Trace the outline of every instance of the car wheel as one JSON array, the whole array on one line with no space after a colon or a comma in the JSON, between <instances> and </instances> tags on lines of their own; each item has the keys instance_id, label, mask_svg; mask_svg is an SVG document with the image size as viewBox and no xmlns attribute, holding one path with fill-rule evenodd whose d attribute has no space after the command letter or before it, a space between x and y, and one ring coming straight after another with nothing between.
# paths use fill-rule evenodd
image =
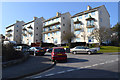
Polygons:
<instances>
[{"instance_id":1,"label":"car wheel","mask_svg":"<svg viewBox=\"0 0 120 80\"><path fill-rule=\"evenodd\" d=\"M88 54L91 55L91 51L88 51Z\"/></svg>"},{"instance_id":2,"label":"car wheel","mask_svg":"<svg viewBox=\"0 0 120 80\"><path fill-rule=\"evenodd\" d=\"M78 52L74 51L73 50L73 54L76 54Z\"/></svg>"}]
</instances>

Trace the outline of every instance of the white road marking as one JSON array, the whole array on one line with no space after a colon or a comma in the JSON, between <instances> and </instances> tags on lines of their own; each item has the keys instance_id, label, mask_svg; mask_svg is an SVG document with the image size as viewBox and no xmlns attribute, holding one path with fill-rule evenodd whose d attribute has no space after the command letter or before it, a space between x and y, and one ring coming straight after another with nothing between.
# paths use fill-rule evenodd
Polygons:
<instances>
[{"instance_id":1,"label":"white road marking","mask_svg":"<svg viewBox=\"0 0 120 80\"><path fill-rule=\"evenodd\" d=\"M83 68L88 68L92 66L86 66Z\"/></svg>"},{"instance_id":2,"label":"white road marking","mask_svg":"<svg viewBox=\"0 0 120 80\"><path fill-rule=\"evenodd\" d=\"M101 65L108 63L112 63L113 62L118 61L118 59L115 60L107 61L103 63L95 64L94 64L90 66L81 67L76 69L70 69L66 71L62 71L55 73L53 73L45 75L46 76L51 76L57 74L59 74L72 71L82 69L91 67ZM43 76L36 76L38 77L33 77L36 78L41 78Z\"/></svg>"},{"instance_id":3,"label":"white road marking","mask_svg":"<svg viewBox=\"0 0 120 80\"><path fill-rule=\"evenodd\" d=\"M76 69L69 69L71 70L66 70L69 72L74 70Z\"/></svg>"},{"instance_id":4,"label":"white road marking","mask_svg":"<svg viewBox=\"0 0 120 80\"><path fill-rule=\"evenodd\" d=\"M97 66L99 64L93 64L95 65L91 65L93 66Z\"/></svg>"},{"instance_id":5,"label":"white road marking","mask_svg":"<svg viewBox=\"0 0 120 80\"><path fill-rule=\"evenodd\" d=\"M52 73L50 74L44 75L47 76L51 76L55 74Z\"/></svg>"},{"instance_id":6,"label":"white road marking","mask_svg":"<svg viewBox=\"0 0 120 80\"><path fill-rule=\"evenodd\" d=\"M36 78L41 78L43 76L36 76L38 77L33 77Z\"/></svg>"},{"instance_id":7,"label":"white road marking","mask_svg":"<svg viewBox=\"0 0 120 80\"><path fill-rule=\"evenodd\" d=\"M104 64L106 63L100 63L100 65Z\"/></svg>"},{"instance_id":8,"label":"white road marking","mask_svg":"<svg viewBox=\"0 0 120 80\"><path fill-rule=\"evenodd\" d=\"M56 72L59 73L65 73L65 71L60 71L62 72Z\"/></svg>"}]
</instances>

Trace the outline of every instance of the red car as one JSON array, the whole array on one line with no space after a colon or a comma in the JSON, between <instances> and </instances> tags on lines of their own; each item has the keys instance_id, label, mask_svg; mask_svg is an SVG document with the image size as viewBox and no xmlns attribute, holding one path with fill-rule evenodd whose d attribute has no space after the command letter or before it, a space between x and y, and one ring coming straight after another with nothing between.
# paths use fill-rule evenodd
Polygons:
<instances>
[{"instance_id":1,"label":"red car","mask_svg":"<svg viewBox=\"0 0 120 80\"><path fill-rule=\"evenodd\" d=\"M64 48L60 47L57 47L53 48L51 55L52 62L53 61L63 61L67 62L67 54L66 56Z\"/></svg>"}]
</instances>

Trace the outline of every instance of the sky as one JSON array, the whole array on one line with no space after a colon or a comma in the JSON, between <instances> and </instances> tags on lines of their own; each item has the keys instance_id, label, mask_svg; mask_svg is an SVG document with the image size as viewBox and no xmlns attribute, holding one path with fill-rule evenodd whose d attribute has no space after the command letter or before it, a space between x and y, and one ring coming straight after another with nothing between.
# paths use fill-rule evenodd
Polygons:
<instances>
[{"instance_id":1,"label":"sky","mask_svg":"<svg viewBox=\"0 0 120 80\"><path fill-rule=\"evenodd\" d=\"M56 12L64 13L66 12L70 12L71 15L73 15L80 12L87 10L87 6L90 5L92 8L97 7L102 5L106 5L105 6L108 11L110 15L110 22L111 26L114 26L118 21L118 2L2 2L2 24L0 24L1 28L0 29L0 34L5 34L5 27L9 26L10 25L15 23L16 21L17 20L27 22L32 21L34 16L39 17L45 17L43 18L48 19L52 17L56 16ZM1 6L1 2L0 4Z\"/></svg>"}]
</instances>

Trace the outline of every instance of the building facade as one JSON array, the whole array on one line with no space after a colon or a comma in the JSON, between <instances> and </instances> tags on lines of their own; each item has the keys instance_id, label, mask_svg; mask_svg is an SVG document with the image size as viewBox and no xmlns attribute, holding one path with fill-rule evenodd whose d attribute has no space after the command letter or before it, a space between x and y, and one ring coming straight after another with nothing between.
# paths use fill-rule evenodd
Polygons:
<instances>
[{"instance_id":1,"label":"building facade","mask_svg":"<svg viewBox=\"0 0 120 80\"><path fill-rule=\"evenodd\" d=\"M17 22L13 24L7 27L6 26L6 31L5 35L6 39L10 40L11 41L16 41L17 44L20 44L21 42L21 36L22 30L22 26L24 23L24 21L15 21Z\"/></svg>"},{"instance_id":2,"label":"building facade","mask_svg":"<svg viewBox=\"0 0 120 80\"><path fill-rule=\"evenodd\" d=\"M100 6L95 8L93 8L89 6L87 6L87 10L76 14L71 17L71 31L75 34L76 38L71 41L73 42L79 42L94 43L99 43L96 39L91 36L90 35L93 30L97 28L100 29L102 27L110 28L110 16L104 5Z\"/></svg>"},{"instance_id":3,"label":"building facade","mask_svg":"<svg viewBox=\"0 0 120 80\"><path fill-rule=\"evenodd\" d=\"M35 17L33 18L35 19L22 25L22 38L21 36L22 40L22 43L25 44L31 45L31 43L41 42L42 40L42 30L44 29L42 29L44 18L43 17L39 18Z\"/></svg>"},{"instance_id":4,"label":"building facade","mask_svg":"<svg viewBox=\"0 0 120 80\"><path fill-rule=\"evenodd\" d=\"M50 43L54 43L55 45L59 45L67 43L68 42L64 40L64 36L66 36L68 35L66 34L71 32L71 17L70 19L71 16L69 12L61 14L62 13L57 12L56 16L44 21L43 24L43 42Z\"/></svg>"}]
</instances>

